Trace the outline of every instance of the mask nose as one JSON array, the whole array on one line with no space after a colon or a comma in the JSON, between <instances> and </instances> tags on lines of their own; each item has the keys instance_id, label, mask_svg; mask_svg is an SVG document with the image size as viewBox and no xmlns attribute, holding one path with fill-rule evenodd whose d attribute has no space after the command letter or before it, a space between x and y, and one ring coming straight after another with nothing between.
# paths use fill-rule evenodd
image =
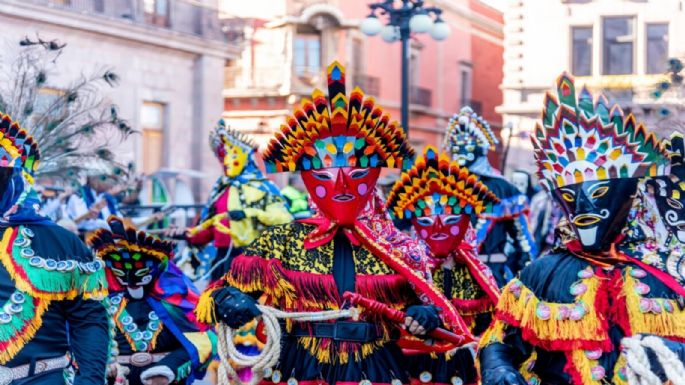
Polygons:
<instances>
[{"instance_id":1,"label":"mask nose","mask_svg":"<svg viewBox=\"0 0 685 385\"><path fill-rule=\"evenodd\" d=\"M335 191L338 193L343 194L347 194L348 192L348 188L349 184L348 177L343 171L342 169L338 169L338 172L336 178L335 187Z\"/></svg>"},{"instance_id":2,"label":"mask nose","mask_svg":"<svg viewBox=\"0 0 685 385\"><path fill-rule=\"evenodd\" d=\"M580 190L577 197L575 204L575 213L582 213L591 212L595 210L594 202L587 196L586 191Z\"/></svg>"}]
</instances>

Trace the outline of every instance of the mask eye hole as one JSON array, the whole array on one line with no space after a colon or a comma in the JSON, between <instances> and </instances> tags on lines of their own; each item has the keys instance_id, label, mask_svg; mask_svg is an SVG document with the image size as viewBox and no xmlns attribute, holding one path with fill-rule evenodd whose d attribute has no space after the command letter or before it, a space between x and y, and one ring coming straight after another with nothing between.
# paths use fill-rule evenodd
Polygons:
<instances>
[{"instance_id":1,"label":"mask eye hole","mask_svg":"<svg viewBox=\"0 0 685 385\"><path fill-rule=\"evenodd\" d=\"M561 194L562 199L567 202L572 202L576 199L575 198L572 193L564 192Z\"/></svg>"},{"instance_id":2,"label":"mask eye hole","mask_svg":"<svg viewBox=\"0 0 685 385\"><path fill-rule=\"evenodd\" d=\"M446 225L451 225L456 224L461 221L461 216L459 215L449 215L451 216L447 216L442 222Z\"/></svg>"},{"instance_id":3,"label":"mask eye hole","mask_svg":"<svg viewBox=\"0 0 685 385\"><path fill-rule=\"evenodd\" d=\"M683 208L683 204L679 202L679 201L672 198L667 198L667 201L668 205L675 209L677 209L679 210Z\"/></svg>"},{"instance_id":4,"label":"mask eye hole","mask_svg":"<svg viewBox=\"0 0 685 385\"><path fill-rule=\"evenodd\" d=\"M113 268L111 268L112 273L116 276L120 277L124 277L125 275L125 273L121 270Z\"/></svg>"},{"instance_id":5,"label":"mask eye hole","mask_svg":"<svg viewBox=\"0 0 685 385\"><path fill-rule=\"evenodd\" d=\"M329 172L325 171L317 171L319 172L314 172L312 175L317 179L321 181L329 181L333 180L333 177Z\"/></svg>"},{"instance_id":6,"label":"mask eye hole","mask_svg":"<svg viewBox=\"0 0 685 385\"><path fill-rule=\"evenodd\" d=\"M434 222L432 218L428 217L420 217L415 221L421 226L429 226L433 225Z\"/></svg>"},{"instance_id":7,"label":"mask eye hole","mask_svg":"<svg viewBox=\"0 0 685 385\"><path fill-rule=\"evenodd\" d=\"M352 179L359 179L363 178L369 174L369 170L368 169L364 169L362 170L354 170L349 173L351 174L349 174Z\"/></svg>"},{"instance_id":8,"label":"mask eye hole","mask_svg":"<svg viewBox=\"0 0 685 385\"><path fill-rule=\"evenodd\" d=\"M604 186L598 188L591 193L591 196L594 200L603 196L608 192L609 188L610 187Z\"/></svg>"}]
</instances>

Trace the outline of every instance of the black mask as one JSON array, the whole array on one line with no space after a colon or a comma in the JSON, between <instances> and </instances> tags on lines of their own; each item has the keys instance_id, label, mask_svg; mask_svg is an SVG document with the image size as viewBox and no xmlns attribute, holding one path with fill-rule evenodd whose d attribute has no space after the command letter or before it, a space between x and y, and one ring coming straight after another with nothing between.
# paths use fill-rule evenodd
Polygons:
<instances>
[{"instance_id":1,"label":"black mask","mask_svg":"<svg viewBox=\"0 0 685 385\"><path fill-rule=\"evenodd\" d=\"M668 177L649 179L646 184L652 187L656 205L665 225L670 232L676 236L681 243L685 243L685 183L673 181Z\"/></svg>"},{"instance_id":2,"label":"black mask","mask_svg":"<svg viewBox=\"0 0 685 385\"><path fill-rule=\"evenodd\" d=\"M478 146L477 142L471 137L467 135L461 134L457 136L457 140L451 144L451 151L453 159L458 162L459 166L469 168L478 158L482 157L485 153L482 147Z\"/></svg>"},{"instance_id":3,"label":"black mask","mask_svg":"<svg viewBox=\"0 0 685 385\"><path fill-rule=\"evenodd\" d=\"M160 262L153 257L139 252L132 253L126 252L117 253L113 252L104 258L107 267L119 283L121 285L127 289L134 298L140 297L153 281L158 273Z\"/></svg>"},{"instance_id":4,"label":"black mask","mask_svg":"<svg viewBox=\"0 0 685 385\"><path fill-rule=\"evenodd\" d=\"M598 251L605 250L617 237L623 228L632 203L633 197L637 190L638 178L617 178L604 180L584 182L565 186L554 190L554 196L563 208L573 229L585 251Z\"/></svg>"}]
</instances>

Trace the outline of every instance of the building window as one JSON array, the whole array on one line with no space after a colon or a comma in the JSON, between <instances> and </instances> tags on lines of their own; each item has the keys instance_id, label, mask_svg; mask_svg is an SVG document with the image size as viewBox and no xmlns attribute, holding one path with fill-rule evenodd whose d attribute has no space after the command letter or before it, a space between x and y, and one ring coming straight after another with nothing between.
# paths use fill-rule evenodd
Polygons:
<instances>
[{"instance_id":1,"label":"building window","mask_svg":"<svg viewBox=\"0 0 685 385\"><path fill-rule=\"evenodd\" d=\"M321 69L321 39L319 34L297 34L294 43L294 64L295 74L299 76L307 76L318 75Z\"/></svg>"},{"instance_id":2,"label":"building window","mask_svg":"<svg viewBox=\"0 0 685 385\"><path fill-rule=\"evenodd\" d=\"M166 107L164 104L155 102L144 102L141 111L142 143L143 154L142 155L142 169L144 173L148 175L157 171L162 167L162 155L164 152L164 131L166 115L165 111Z\"/></svg>"},{"instance_id":3,"label":"building window","mask_svg":"<svg viewBox=\"0 0 685 385\"><path fill-rule=\"evenodd\" d=\"M145 19L148 23L165 27L169 26L169 0L144 0L143 5L145 15Z\"/></svg>"},{"instance_id":4,"label":"building window","mask_svg":"<svg viewBox=\"0 0 685 385\"><path fill-rule=\"evenodd\" d=\"M646 73L651 74L656 74L665 72L667 67L668 51L668 24L664 23L655 24L646 24L646 31L647 38L646 47Z\"/></svg>"},{"instance_id":5,"label":"building window","mask_svg":"<svg viewBox=\"0 0 685 385\"><path fill-rule=\"evenodd\" d=\"M634 17L608 17L603 20L603 75L609 75L630 74L634 73L634 48L635 38L634 34L635 26L635 21Z\"/></svg>"},{"instance_id":6,"label":"building window","mask_svg":"<svg viewBox=\"0 0 685 385\"><path fill-rule=\"evenodd\" d=\"M571 27L572 43L572 51L571 55L572 61L572 71L575 76L587 76L592 75L592 35L593 31L592 27Z\"/></svg>"},{"instance_id":7,"label":"building window","mask_svg":"<svg viewBox=\"0 0 685 385\"><path fill-rule=\"evenodd\" d=\"M467 106L471 106L473 109L474 107L470 105L472 104L472 69L470 64L462 63L464 64L460 64L460 99L462 107Z\"/></svg>"}]
</instances>

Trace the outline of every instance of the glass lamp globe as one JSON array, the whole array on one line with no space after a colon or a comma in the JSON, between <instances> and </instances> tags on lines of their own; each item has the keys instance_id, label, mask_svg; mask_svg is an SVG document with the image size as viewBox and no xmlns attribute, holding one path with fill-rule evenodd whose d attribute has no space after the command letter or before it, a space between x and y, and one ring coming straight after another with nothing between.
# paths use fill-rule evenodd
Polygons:
<instances>
[{"instance_id":1,"label":"glass lamp globe","mask_svg":"<svg viewBox=\"0 0 685 385\"><path fill-rule=\"evenodd\" d=\"M445 40L449 36L451 31L449 26L445 21L439 20L434 23L433 27L430 32L431 37L438 41Z\"/></svg>"},{"instance_id":2,"label":"glass lamp globe","mask_svg":"<svg viewBox=\"0 0 685 385\"><path fill-rule=\"evenodd\" d=\"M431 17L426 14L417 14L412 16L409 22L410 28L412 32L418 33L429 32L433 27L433 21Z\"/></svg>"},{"instance_id":3,"label":"glass lamp globe","mask_svg":"<svg viewBox=\"0 0 685 385\"><path fill-rule=\"evenodd\" d=\"M397 40L397 30L395 26L389 25L385 25L382 29L380 33L382 39L386 42L391 43Z\"/></svg>"},{"instance_id":4,"label":"glass lamp globe","mask_svg":"<svg viewBox=\"0 0 685 385\"><path fill-rule=\"evenodd\" d=\"M383 26L381 22L374 16L370 16L361 21L360 28L361 32L368 36L374 36L381 32Z\"/></svg>"}]
</instances>

